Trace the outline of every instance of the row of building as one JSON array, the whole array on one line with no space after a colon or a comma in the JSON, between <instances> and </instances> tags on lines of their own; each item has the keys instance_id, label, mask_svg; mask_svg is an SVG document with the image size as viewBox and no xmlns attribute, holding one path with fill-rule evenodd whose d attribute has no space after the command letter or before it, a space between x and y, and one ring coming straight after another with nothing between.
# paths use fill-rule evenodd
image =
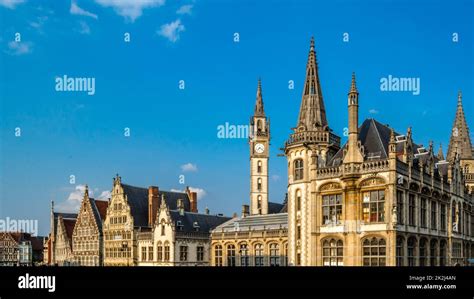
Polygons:
<instances>
[{"instance_id":1,"label":"row of building","mask_svg":"<svg viewBox=\"0 0 474 299\"><path fill-rule=\"evenodd\" d=\"M474 153L462 104L462 94L458 94L457 109L446 158L441 147L436 153L432 142L427 146L415 142L411 127L402 133L373 119L367 119L359 125L359 93L353 73L347 98L348 136L346 143L341 145L341 138L330 128L324 104L314 43L311 39L306 69L306 76L297 123L281 151L287 160L288 174L288 187L285 199L281 203L269 202L269 165L270 123L264 109L261 81L258 83L255 109L250 121L250 204L243 207L241 216L228 217L197 212L197 195L188 189L184 193L163 191L156 187L142 188L123 184L119 175L114 179L111 198L108 202L89 198L87 188L78 214L67 214L51 211L51 232L45 246L45 255L48 264L66 265L111 266L143 265L150 266L204 265L223 266L432 266L467 265L474 255Z\"/></svg>"},{"instance_id":2,"label":"row of building","mask_svg":"<svg viewBox=\"0 0 474 299\"><path fill-rule=\"evenodd\" d=\"M0 232L0 266L30 266L41 265L43 262L43 247L44 237L34 236L29 233L23 232Z\"/></svg>"}]
</instances>

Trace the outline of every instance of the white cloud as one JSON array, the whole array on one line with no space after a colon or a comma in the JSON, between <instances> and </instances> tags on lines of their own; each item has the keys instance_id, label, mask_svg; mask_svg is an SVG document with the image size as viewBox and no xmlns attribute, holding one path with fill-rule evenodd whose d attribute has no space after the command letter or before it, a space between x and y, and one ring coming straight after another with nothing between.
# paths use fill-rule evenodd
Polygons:
<instances>
[{"instance_id":1,"label":"white cloud","mask_svg":"<svg viewBox=\"0 0 474 299\"><path fill-rule=\"evenodd\" d=\"M18 55L16 56L27 54L32 52L33 43L29 42L22 42L10 41L8 44L8 51L7 49L6 53L12 55Z\"/></svg>"},{"instance_id":2,"label":"white cloud","mask_svg":"<svg viewBox=\"0 0 474 299\"><path fill-rule=\"evenodd\" d=\"M179 33L184 31L185 29L184 25L182 25L180 20L178 19L173 22L165 24L162 25L157 33L162 36L174 43L175 42L179 39Z\"/></svg>"},{"instance_id":3,"label":"white cloud","mask_svg":"<svg viewBox=\"0 0 474 299\"><path fill-rule=\"evenodd\" d=\"M377 114L380 112L378 110L374 109L370 109L369 112L371 114Z\"/></svg>"},{"instance_id":4,"label":"white cloud","mask_svg":"<svg viewBox=\"0 0 474 299\"><path fill-rule=\"evenodd\" d=\"M85 185L77 185L74 190L70 193L66 201L59 203L57 206L58 211L65 212L70 212L77 213L80 207L84 194L85 189ZM89 196L92 197L93 195L93 191L89 189Z\"/></svg>"},{"instance_id":5,"label":"white cloud","mask_svg":"<svg viewBox=\"0 0 474 299\"><path fill-rule=\"evenodd\" d=\"M80 21L79 24L80 28L78 30L79 33L84 34L90 34L90 29L89 25L85 22L84 21Z\"/></svg>"},{"instance_id":6,"label":"white cloud","mask_svg":"<svg viewBox=\"0 0 474 299\"><path fill-rule=\"evenodd\" d=\"M280 176L278 175L272 175L271 178L273 181L279 181L280 180Z\"/></svg>"},{"instance_id":7,"label":"white cloud","mask_svg":"<svg viewBox=\"0 0 474 299\"><path fill-rule=\"evenodd\" d=\"M186 5L182 5L176 12L177 14L184 15L190 15L192 14L192 10L193 6L192 4L188 4Z\"/></svg>"},{"instance_id":8,"label":"white cloud","mask_svg":"<svg viewBox=\"0 0 474 299\"><path fill-rule=\"evenodd\" d=\"M187 164L181 165L181 168L184 173L185 172L197 172L198 170L197 165L195 164L189 163L185 163Z\"/></svg>"},{"instance_id":9,"label":"white cloud","mask_svg":"<svg viewBox=\"0 0 474 299\"><path fill-rule=\"evenodd\" d=\"M83 9L77 5L78 4L74 1L71 1L70 13L74 15L79 15L91 17L91 18L98 19L98 16L95 14Z\"/></svg>"},{"instance_id":10,"label":"white cloud","mask_svg":"<svg viewBox=\"0 0 474 299\"><path fill-rule=\"evenodd\" d=\"M141 16L144 9L147 8L157 7L161 6L165 4L165 0L95 0L97 4L107 7L112 7L116 13L130 21L133 22L139 17Z\"/></svg>"},{"instance_id":11,"label":"white cloud","mask_svg":"<svg viewBox=\"0 0 474 299\"><path fill-rule=\"evenodd\" d=\"M107 200L111 198L111 191L107 190L105 191L104 191L99 195L97 199L100 200Z\"/></svg>"},{"instance_id":12,"label":"white cloud","mask_svg":"<svg viewBox=\"0 0 474 299\"><path fill-rule=\"evenodd\" d=\"M17 5L25 2L25 0L0 0L0 6L2 6L6 7L10 9L14 9Z\"/></svg>"}]
</instances>

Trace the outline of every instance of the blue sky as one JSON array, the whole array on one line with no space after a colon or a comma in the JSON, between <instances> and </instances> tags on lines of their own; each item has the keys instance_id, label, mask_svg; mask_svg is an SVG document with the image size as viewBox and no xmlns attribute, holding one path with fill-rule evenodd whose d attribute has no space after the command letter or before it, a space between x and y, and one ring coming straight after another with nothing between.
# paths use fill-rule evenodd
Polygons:
<instances>
[{"instance_id":1,"label":"blue sky","mask_svg":"<svg viewBox=\"0 0 474 299\"><path fill-rule=\"evenodd\" d=\"M270 201L282 202L287 185L286 160L276 155L296 123L300 103L310 37L315 36L320 77L330 127L341 137L347 122L346 98L352 71L356 71L360 100L360 122L371 116L403 133L412 125L415 141L426 145L432 140L446 149L456 109L457 91L461 88L468 123L474 131L473 1L313 1L173 1L155 0L145 1L38 1L0 0L0 218L38 219L40 234L48 233L50 200L54 200L59 208L70 209L77 205L82 184L88 184L96 197L106 197L114 175L118 172L126 183L139 186L157 185L162 189L183 189L186 184L199 190L201 211L208 206L212 213L233 214L249 201L249 152L247 139L217 139L217 127L227 122L234 125L247 124L254 107L257 79L261 76L266 114L271 118ZM421 78L421 91L418 97L409 92L381 92L380 79L388 76ZM95 77L95 94L90 96L83 92L59 92L55 90L55 77ZM288 80L294 80L295 89L288 89ZM21 42L15 43L15 33L21 33ZM21 128L21 137L14 136L16 127ZM130 137L123 136L125 127L130 128ZM349 33L349 42L343 42L343 33ZM179 89L179 80L185 80L185 89ZM185 185L178 182L181 174L185 175ZM126 32L130 33L130 42L123 41ZM76 183L70 185L70 175L75 175ZM453 33L458 33L458 42L453 42ZM234 41L234 33L239 33L239 42Z\"/></svg>"}]
</instances>

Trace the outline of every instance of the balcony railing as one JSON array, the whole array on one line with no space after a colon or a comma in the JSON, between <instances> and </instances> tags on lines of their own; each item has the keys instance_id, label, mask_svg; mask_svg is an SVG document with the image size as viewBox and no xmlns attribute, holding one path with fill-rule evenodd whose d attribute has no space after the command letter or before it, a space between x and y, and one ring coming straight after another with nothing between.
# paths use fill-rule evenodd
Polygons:
<instances>
[{"instance_id":1,"label":"balcony railing","mask_svg":"<svg viewBox=\"0 0 474 299\"><path fill-rule=\"evenodd\" d=\"M297 132L290 135L289 139L285 142L285 146L291 145L297 143L301 143L305 142L310 143L323 143L334 144L338 146L340 145L340 137L336 135L331 132L325 131L303 131L301 132Z\"/></svg>"}]
</instances>

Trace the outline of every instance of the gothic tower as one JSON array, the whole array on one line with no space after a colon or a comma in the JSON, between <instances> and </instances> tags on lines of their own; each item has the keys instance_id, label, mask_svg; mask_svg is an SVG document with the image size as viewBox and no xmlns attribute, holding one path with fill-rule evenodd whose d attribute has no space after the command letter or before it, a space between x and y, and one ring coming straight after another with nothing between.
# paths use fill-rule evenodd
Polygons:
<instances>
[{"instance_id":1,"label":"gothic tower","mask_svg":"<svg viewBox=\"0 0 474 299\"><path fill-rule=\"evenodd\" d=\"M458 94L457 109L456 114L452 130L446 159L453 164L457 153L459 157L466 184L471 193L474 191L474 153L470 137L469 130L465 117L462 101L462 94L460 90Z\"/></svg>"},{"instance_id":2,"label":"gothic tower","mask_svg":"<svg viewBox=\"0 0 474 299\"><path fill-rule=\"evenodd\" d=\"M318 67L314 43L314 39L312 37L306 67L306 74L298 120L294 131L286 142L284 150L288 161L288 215L289 219L288 246L288 257L290 265L312 265L311 254L314 245L310 242L311 236L312 219L311 215L315 215L311 204L316 194L316 172L318 167L325 166L327 161L336 153L340 146L340 138L329 129L318 72Z\"/></svg>"},{"instance_id":3,"label":"gothic tower","mask_svg":"<svg viewBox=\"0 0 474 299\"><path fill-rule=\"evenodd\" d=\"M254 114L250 120L250 136L249 140L250 148L250 213L251 215L268 213L268 172L269 152L270 130L269 121L265 115L262 95L261 80L259 79L258 84Z\"/></svg>"}]
</instances>

